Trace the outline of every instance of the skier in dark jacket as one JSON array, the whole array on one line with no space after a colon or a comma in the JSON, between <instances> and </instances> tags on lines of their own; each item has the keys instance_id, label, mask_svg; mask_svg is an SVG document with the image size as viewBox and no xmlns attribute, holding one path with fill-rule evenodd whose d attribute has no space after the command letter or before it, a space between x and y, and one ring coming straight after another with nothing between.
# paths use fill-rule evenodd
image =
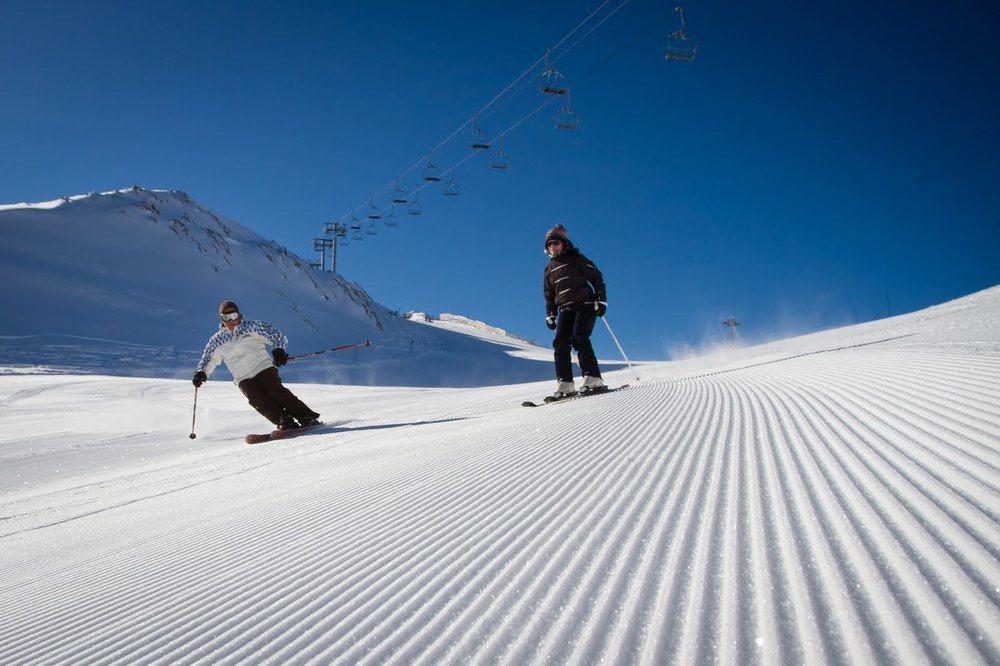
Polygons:
<instances>
[{"instance_id":1,"label":"skier in dark jacket","mask_svg":"<svg viewBox=\"0 0 1000 666\"><path fill-rule=\"evenodd\" d=\"M312 410L283 385L275 367L285 365L288 359L285 349L288 340L282 333L266 322L253 320L244 320L236 304L225 300L220 306L219 313L221 319L220 330L215 333L207 344L192 381L195 387L201 386L219 363L225 362L233 376L234 381L253 407L281 430L310 426L316 424L320 415ZM266 344L275 347L269 356L266 350Z\"/></svg>"},{"instance_id":2,"label":"skier in dark jacket","mask_svg":"<svg viewBox=\"0 0 1000 666\"><path fill-rule=\"evenodd\" d=\"M551 258L544 270L543 283L548 329L556 331L553 343L557 382L556 399L577 393L573 379L571 359L571 348L576 350L581 371L584 377L581 392L607 390L590 339L597 317L604 316L607 305L606 287L600 270L573 245L564 226L559 223L545 234L545 251Z\"/></svg>"}]
</instances>

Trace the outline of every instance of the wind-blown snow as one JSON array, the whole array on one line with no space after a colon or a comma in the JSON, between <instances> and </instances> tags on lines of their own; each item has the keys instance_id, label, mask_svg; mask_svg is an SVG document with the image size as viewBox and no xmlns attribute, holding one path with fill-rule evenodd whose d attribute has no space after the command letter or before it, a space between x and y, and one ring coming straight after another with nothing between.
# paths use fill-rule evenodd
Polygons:
<instances>
[{"instance_id":1,"label":"wind-blown snow","mask_svg":"<svg viewBox=\"0 0 1000 666\"><path fill-rule=\"evenodd\" d=\"M654 365L640 369L653 379L616 394L532 409L517 406L551 388L543 383L465 390L295 386L330 424L322 430L290 440L247 447L239 438L264 426L230 384L210 383L199 395L198 440L188 440L192 386L180 381L74 376L0 376L0 588L0 663L238 663L482 663L709 662L998 663L1000 652L1000 287L926 311L764 346L716 363Z\"/></svg>"}]
</instances>

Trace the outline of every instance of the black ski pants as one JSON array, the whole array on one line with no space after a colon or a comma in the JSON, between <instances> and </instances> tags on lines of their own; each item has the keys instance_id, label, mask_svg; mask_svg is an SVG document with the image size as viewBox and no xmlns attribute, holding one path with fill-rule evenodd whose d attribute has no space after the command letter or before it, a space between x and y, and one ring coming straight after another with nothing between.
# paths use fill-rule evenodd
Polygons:
<instances>
[{"instance_id":1,"label":"black ski pants","mask_svg":"<svg viewBox=\"0 0 1000 666\"><path fill-rule=\"evenodd\" d=\"M239 381L238 386L254 408L262 415L274 424L278 426L285 415L298 419L316 419L320 415L309 408L287 388L283 386L276 367L272 367L264 370L253 377Z\"/></svg>"},{"instance_id":2,"label":"black ski pants","mask_svg":"<svg viewBox=\"0 0 1000 666\"><path fill-rule=\"evenodd\" d=\"M596 320L596 312L587 306L579 309L561 309L557 317L555 335L553 343L557 379L564 381L572 381L573 377L571 357L571 349L576 350L580 368L583 375L595 377L602 377L590 339Z\"/></svg>"}]
</instances>

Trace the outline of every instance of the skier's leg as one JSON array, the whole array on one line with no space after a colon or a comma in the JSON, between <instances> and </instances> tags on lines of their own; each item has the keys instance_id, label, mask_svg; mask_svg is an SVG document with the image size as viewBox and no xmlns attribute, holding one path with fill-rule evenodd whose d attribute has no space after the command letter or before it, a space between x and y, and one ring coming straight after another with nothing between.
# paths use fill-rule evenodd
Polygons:
<instances>
[{"instance_id":1,"label":"skier's leg","mask_svg":"<svg viewBox=\"0 0 1000 666\"><path fill-rule=\"evenodd\" d=\"M558 313L555 335L553 342L556 376L559 381L572 382L573 378L571 356L571 350L575 311L563 310Z\"/></svg>"},{"instance_id":2,"label":"skier's leg","mask_svg":"<svg viewBox=\"0 0 1000 666\"><path fill-rule=\"evenodd\" d=\"M572 346L576 350L582 375L600 378L601 372L590 339L596 320L596 312L589 308L584 308L577 312L572 332Z\"/></svg>"},{"instance_id":3,"label":"skier's leg","mask_svg":"<svg viewBox=\"0 0 1000 666\"><path fill-rule=\"evenodd\" d=\"M237 384L241 391L247 398L251 406L267 419L275 425L279 425L285 412L281 405L274 401L255 376L241 381Z\"/></svg>"},{"instance_id":4,"label":"skier's leg","mask_svg":"<svg viewBox=\"0 0 1000 666\"><path fill-rule=\"evenodd\" d=\"M286 387L282 383L276 368L272 367L260 372L256 377L271 399L278 404L290 415L300 421L306 419L310 420L317 419L320 415L306 405Z\"/></svg>"}]
</instances>

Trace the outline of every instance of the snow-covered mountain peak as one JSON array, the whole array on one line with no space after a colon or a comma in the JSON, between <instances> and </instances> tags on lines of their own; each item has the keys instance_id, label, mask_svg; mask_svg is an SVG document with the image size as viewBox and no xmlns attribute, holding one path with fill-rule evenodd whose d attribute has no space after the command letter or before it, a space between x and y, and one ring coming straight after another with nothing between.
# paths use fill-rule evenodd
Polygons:
<instances>
[{"instance_id":1,"label":"snow-covered mountain peak","mask_svg":"<svg viewBox=\"0 0 1000 666\"><path fill-rule=\"evenodd\" d=\"M549 373L542 364L511 357L499 346L511 340L467 335L474 332L437 329L408 322L375 301L361 286L333 273L321 271L281 245L210 209L180 190L154 190L137 187L0 207L0 278L7 288L0 296L0 308L11 313L0 340L0 366L53 368L104 373L178 376L190 370L206 340L217 326L217 305L224 300L235 300L248 318L268 319L287 334L294 354L367 339L375 343L364 356L347 360L335 356L295 369L311 379L357 383L471 383L496 375L514 379L541 378ZM429 353L455 357L437 359L435 375L421 369L420 359ZM406 356L407 364L387 361ZM366 360L378 363L376 367L363 366Z\"/></svg>"},{"instance_id":2,"label":"snow-covered mountain peak","mask_svg":"<svg viewBox=\"0 0 1000 666\"><path fill-rule=\"evenodd\" d=\"M449 313L441 313L435 316L424 312L412 311L404 314L405 319L443 329L459 332L488 340L507 343L519 346L525 345L532 346L538 346L536 342L510 332L505 329L477 320L460 315Z\"/></svg>"}]
</instances>

